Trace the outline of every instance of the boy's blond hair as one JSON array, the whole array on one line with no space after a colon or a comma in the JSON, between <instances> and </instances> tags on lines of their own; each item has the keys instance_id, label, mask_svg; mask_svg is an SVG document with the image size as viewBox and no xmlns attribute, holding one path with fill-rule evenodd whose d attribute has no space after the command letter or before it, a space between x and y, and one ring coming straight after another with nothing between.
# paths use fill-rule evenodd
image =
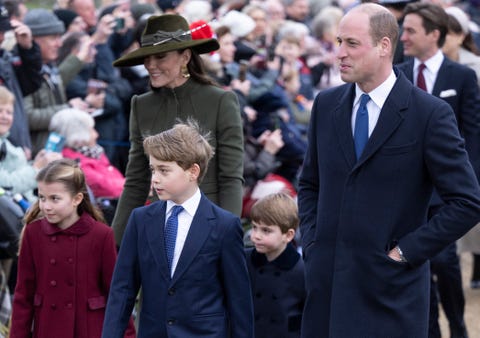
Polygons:
<instances>
[{"instance_id":1,"label":"boy's blond hair","mask_svg":"<svg viewBox=\"0 0 480 338\"><path fill-rule=\"evenodd\" d=\"M197 164L200 168L200 173L197 180L200 184L207 171L209 161L214 156L214 150L208 141L209 134L202 134L196 121L190 119L185 123L177 123L170 129L146 138L143 143L144 149L146 154L160 161L175 162L184 170L190 169L192 165Z\"/></svg>"},{"instance_id":2,"label":"boy's blond hair","mask_svg":"<svg viewBox=\"0 0 480 338\"><path fill-rule=\"evenodd\" d=\"M267 225L272 225L279 226L282 233L286 233L290 229L296 230L299 224L298 209L297 203L295 201L291 196L283 192L270 194L258 200L252 207L250 213L250 217L253 222L260 223Z\"/></svg>"},{"instance_id":3,"label":"boy's blond hair","mask_svg":"<svg viewBox=\"0 0 480 338\"><path fill-rule=\"evenodd\" d=\"M11 104L13 105L15 101L15 97L13 93L5 87L4 86L0 86L0 104Z\"/></svg>"}]
</instances>

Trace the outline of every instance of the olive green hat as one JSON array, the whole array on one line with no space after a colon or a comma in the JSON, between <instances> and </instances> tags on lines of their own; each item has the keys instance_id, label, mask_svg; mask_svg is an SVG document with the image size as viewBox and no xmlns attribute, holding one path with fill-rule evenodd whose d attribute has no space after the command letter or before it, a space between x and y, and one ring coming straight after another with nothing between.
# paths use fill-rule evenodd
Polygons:
<instances>
[{"instance_id":1,"label":"olive green hat","mask_svg":"<svg viewBox=\"0 0 480 338\"><path fill-rule=\"evenodd\" d=\"M218 49L219 45L217 39L197 39L193 40L191 36L191 31L187 22L181 15L166 14L158 16L151 16L148 20L145 29L142 34L141 39L141 47L129 53L114 61L113 65L119 67L131 66L143 64L146 57L152 55L176 50L191 49L200 54L207 53Z\"/></svg>"}]
</instances>

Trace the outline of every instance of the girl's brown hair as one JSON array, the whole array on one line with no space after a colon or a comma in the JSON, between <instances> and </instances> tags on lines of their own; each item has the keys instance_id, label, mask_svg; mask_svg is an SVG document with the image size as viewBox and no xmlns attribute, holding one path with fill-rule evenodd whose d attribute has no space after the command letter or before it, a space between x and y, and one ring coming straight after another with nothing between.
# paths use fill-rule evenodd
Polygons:
<instances>
[{"instance_id":1,"label":"girl's brown hair","mask_svg":"<svg viewBox=\"0 0 480 338\"><path fill-rule=\"evenodd\" d=\"M76 161L68 159L61 159L59 160L53 161L39 171L36 178L36 182L53 183L62 183L68 192L73 196L79 193L83 194L82 202L78 205L77 210L78 215L82 215L85 211L92 216L95 220L105 223L103 215L99 209L91 202L87 188L84 174ZM26 224L42 217L39 205L39 201L36 201L26 214L24 219Z\"/></svg>"}]
</instances>

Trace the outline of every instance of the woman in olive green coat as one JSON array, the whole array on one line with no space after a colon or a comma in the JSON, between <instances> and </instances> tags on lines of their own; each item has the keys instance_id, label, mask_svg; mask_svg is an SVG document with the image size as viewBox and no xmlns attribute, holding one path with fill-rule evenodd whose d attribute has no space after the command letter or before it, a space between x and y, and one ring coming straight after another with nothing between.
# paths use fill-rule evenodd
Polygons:
<instances>
[{"instance_id":1,"label":"woman in olive green coat","mask_svg":"<svg viewBox=\"0 0 480 338\"><path fill-rule=\"evenodd\" d=\"M126 172L126 181L123 193L119 201L113 223L117 244L120 244L127 221L132 209L144 204L150 190L150 182L151 178L148 159L145 155L142 144L144 138L171 128L177 119L185 121L190 118L196 120L204 131L210 132L211 142L215 149L215 156L210 163L207 173L200 187L209 199L221 207L240 216L242 205L243 164L243 138L241 118L237 99L234 93L223 90L215 85L205 74L199 54L211 52L219 48L217 40L213 39L192 40L188 24L184 18L178 15L151 16L142 35L141 47L115 61L114 66L132 66L144 63L150 77L151 92L131 98L130 139L131 145Z\"/></svg>"}]
</instances>

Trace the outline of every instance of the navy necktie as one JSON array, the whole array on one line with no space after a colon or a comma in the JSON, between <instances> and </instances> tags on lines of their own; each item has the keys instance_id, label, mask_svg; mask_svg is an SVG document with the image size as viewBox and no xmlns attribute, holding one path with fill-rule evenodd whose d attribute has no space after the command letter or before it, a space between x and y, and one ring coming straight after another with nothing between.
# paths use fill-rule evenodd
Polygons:
<instances>
[{"instance_id":1,"label":"navy necktie","mask_svg":"<svg viewBox=\"0 0 480 338\"><path fill-rule=\"evenodd\" d=\"M360 104L356 116L354 134L355 149L357 158L358 159L362 153L365 146L368 140L368 111L366 106L370 98L367 94L362 94L360 100Z\"/></svg>"},{"instance_id":2,"label":"navy necktie","mask_svg":"<svg viewBox=\"0 0 480 338\"><path fill-rule=\"evenodd\" d=\"M424 90L425 91L427 91L426 84L424 76L423 71L426 67L424 63L420 64L418 68L417 83L417 87Z\"/></svg>"},{"instance_id":3,"label":"navy necktie","mask_svg":"<svg viewBox=\"0 0 480 338\"><path fill-rule=\"evenodd\" d=\"M165 246L168 264L171 272L175 248L177 234L178 224L178 214L183 210L183 206L177 205L172 208L172 211L165 225Z\"/></svg>"}]
</instances>

